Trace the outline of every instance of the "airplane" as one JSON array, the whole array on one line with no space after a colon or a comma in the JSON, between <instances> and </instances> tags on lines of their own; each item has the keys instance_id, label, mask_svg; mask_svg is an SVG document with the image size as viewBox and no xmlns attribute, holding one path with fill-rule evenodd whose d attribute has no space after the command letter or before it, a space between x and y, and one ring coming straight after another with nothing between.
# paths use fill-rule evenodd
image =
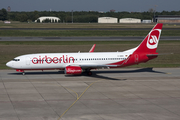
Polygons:
<instances>
[{"instance_id":1,"label":"airplane","mask_svg":"<svg viewBox=\"0 0 180 120\"><path fill-rule=\"evenodd\" d=\"M91 69L113 68L117 68L124 67L137 64L146 62L157 57L158 57L158 53L156 51L160 37L163 24L161 23L157 23L154 27L148 34L145 38L137 47L121 52L94 52L94 51L96 44L93 45L89 52L83 53L80 52L76 53L41 53L33 54L21 55L6 63L6 67L7 66L11 68L16 69L17 72L22 72L24 76L26 70L64 70L64 73L68 75L80 75L83 73L87 73L87 75L92 75Z\"/></svg>"}]
</instances>

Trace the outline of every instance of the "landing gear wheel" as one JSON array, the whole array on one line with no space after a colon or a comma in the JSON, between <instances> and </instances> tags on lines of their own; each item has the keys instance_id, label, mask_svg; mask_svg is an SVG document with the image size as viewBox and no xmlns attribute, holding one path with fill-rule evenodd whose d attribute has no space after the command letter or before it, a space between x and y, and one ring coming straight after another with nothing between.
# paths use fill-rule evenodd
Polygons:
<instances>
[{"instance_id":1,"label":"landing gear wheel","mask_svg":"<svg viewBox=\"0 0 180 120\"><path fill-rule=\"evenodd\" d=\"M90 72L89 70L87 73L88 76L91 76L92 74L91 70Z\"/></svg>"}]
</instances>

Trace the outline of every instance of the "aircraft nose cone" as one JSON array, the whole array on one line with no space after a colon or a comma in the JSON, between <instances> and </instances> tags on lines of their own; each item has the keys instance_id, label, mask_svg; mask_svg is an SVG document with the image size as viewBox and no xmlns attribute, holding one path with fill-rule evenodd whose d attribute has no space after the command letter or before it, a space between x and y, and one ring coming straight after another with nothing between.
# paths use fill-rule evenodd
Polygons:
<instances>
[{"instance_id":1,"label":"aircraft nose cone","mask_svg":"<svg viewBox=\"0 0 180 120\"><path fill-rule=\"evenodd\" d=\"M11 67L12 67L12 62L8 62L7 61L6 66Z\"/></svg>"}]
</instances>

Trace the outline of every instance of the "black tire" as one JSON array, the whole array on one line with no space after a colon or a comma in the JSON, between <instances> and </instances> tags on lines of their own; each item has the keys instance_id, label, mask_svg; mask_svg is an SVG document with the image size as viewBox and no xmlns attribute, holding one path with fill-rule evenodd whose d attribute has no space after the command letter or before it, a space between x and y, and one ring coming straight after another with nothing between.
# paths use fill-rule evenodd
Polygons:
<instances>
[{"instance_id":1,"label":"black tire","mask_svg":"<svg viewBox=\"0 0 180 120\"><path fill-rule=\"evenodd\" d=\"M90 72L89 70L87 73L88 76L91 76L92 74L91 70Z\"/></svg>"}]
</instances>

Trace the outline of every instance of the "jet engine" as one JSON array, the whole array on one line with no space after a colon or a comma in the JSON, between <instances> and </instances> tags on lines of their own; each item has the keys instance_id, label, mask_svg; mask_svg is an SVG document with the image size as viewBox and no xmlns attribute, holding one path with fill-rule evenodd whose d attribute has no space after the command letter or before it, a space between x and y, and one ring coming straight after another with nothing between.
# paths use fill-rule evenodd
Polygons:
<instances>
[{"instance_id":1,"label":"jet engine","mask_svg":"<svg viewBox=\"0 0 180 120\"><path fill-rule=\"evenodd\" d=\"M79 75L83 72L82 71L81 67L77 66L67 66L65 69L65 74Z\"/></svg>"}]
</instances>

